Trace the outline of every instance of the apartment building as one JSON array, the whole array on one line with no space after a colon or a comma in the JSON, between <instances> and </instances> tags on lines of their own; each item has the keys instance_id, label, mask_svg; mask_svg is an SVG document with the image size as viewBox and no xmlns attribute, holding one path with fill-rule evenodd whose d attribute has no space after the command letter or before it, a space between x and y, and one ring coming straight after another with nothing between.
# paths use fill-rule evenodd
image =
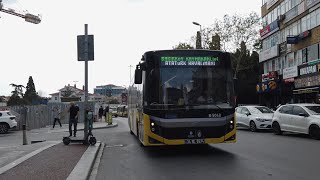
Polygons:
<instances>
[{"instance_id":1,"label":"apartment building","mask_svg":"<svg viewBox=\"0 0 320 180\"><path fill-rule=\"evenodd\" d=\"M320 103L320 97L319 93L320 83L320 54L319 50L320 34L320 0L262 0L261 14L263 27L260 32L263 48L260 53L259 62L263 69L263 73L261 76L261 81L257 86L257 93L259 93L259 99L261 104L265 104L273 107L279 104L294 102L296 103L311 102Z\"/></svg>"}]
</instances>

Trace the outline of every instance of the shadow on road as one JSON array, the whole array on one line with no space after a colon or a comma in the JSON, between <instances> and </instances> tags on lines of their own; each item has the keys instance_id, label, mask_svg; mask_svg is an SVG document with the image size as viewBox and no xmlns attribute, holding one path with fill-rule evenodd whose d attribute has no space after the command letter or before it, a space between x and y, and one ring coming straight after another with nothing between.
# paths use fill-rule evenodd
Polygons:
<instances>
[{"instance_id":1,"label":"shadow on road","mask_svg":"<svg viewBox=\"0 0 320 180\"><path fill-rule=\"evenodd\" d=\"M293 137L306 139L315 140L313 139L307 134L292 133L290 132L283 132L283 134L279 136Z\"/></svg>"},{"instance_id":2,"label":"shadow on road","mask_svg":"<svg viewBox=\"0 0 320 180\"><path fill-rule=\"evenodd\" d=\"M260 129L255 132L252 132L253 133L271 133L274 131L271 129ZM246 128L241 128L237 127L237 131L250 132L251 132L250 130Z\"/></svg>"},{"instance_id":3,"label":"shadow on road","mask_svg":"<svg viewBox=\"0 0 320 180\"><path fill-rule=\"evenodd\" d=\"M182 158L189 157L193 157L218 158L216 157L222 158L220 157L231 159L235 158L235 155L227 151L225 151L216 147L213 147L213 145L180 145L178 146L170 146L142 147L145 154L151 158L158 157L156 158L163 157L173 157L171 156L178 157L184 157Z\"/></svg>"}]
</instances>

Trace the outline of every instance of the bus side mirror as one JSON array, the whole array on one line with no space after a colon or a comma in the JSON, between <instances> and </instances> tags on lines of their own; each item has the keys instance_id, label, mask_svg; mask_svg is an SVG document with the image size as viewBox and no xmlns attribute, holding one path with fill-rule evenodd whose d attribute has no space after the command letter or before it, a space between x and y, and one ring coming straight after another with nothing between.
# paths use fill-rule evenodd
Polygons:
<instances>
[{"instance_id":1,"label":"bus side mirror","mask_svg":"<svg viewBox=\"0 0 320 180\"><path fill-rule=\"evenodd\" d=\"M140 69L135 69L135 79L134 83L137 84L142 84L142 70Z\"/></svg>"}]
</instances>

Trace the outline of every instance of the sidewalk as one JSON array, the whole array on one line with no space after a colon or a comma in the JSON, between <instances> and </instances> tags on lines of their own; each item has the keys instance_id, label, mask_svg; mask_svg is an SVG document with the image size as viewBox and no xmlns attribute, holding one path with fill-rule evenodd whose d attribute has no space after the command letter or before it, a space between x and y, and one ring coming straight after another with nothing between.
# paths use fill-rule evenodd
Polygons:
<instances>
[{"instance_id":1,"label":"sidewalk","mask_svg":"<svg viewBox=\"0 0 320 180\"><path fill-rule=\"evenodd\" d=\"M61 129L58 124L54 129L50 126L43 128L31 130L27 132L28 145L22 145L22 131L11 132L6 135L0 136L0 180L5 179L66 179L71 173L76 174L74 167L80 166L82 174L88 173L100 147L100 141L94 146L87 146L80 144L71 144L67 146L62 143L62 137L68 135L68 125L64 123ZM104 122L94 122L93 127L95 129L99 129L116 127L118 123L114 122L111 126ZM78 123L79 134L77 134L80 140L83 136L84 123ZM45 141L43 142L31 144L32 141ZM87 172L83 172L83 166L87 168ZM82 161L79 161L80 158L86 160Z\"/></svg>"}]
</instances>

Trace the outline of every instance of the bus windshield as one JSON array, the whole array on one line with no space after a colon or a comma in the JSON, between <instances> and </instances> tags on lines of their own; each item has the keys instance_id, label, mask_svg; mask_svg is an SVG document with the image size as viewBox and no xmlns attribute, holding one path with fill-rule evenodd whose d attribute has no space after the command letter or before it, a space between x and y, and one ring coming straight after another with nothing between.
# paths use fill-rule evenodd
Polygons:
<instances>
[{"instance_id":1,"label":"bus windshield","mask_svg":"<svg viewBox=\"0 0 320 180\"><path fill-rule=\"evenodd\" d=\"M223 68L219 67L199 66L193 67L166 67L160 68L159 91L159 98L151 98L158 101L151 104L152 105L161 105L161 104L170 106L188 106L211 105L215 105L222 104L229 105L231 100L232 92L232 79L227 75L227 71Z\"/></svg>"}]
</instances>

